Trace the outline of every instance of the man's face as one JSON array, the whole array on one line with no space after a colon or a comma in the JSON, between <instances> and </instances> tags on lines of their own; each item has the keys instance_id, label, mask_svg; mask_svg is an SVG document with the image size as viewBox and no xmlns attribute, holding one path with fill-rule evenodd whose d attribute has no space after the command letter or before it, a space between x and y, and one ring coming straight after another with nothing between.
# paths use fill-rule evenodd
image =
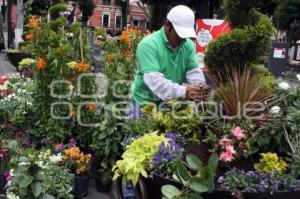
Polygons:
<instances>
[{"instance_id":1,"label":"man's face","mask_svg":"<svg viewBox=\"0 0 300 199\"><path fill-rule=\"evenodd\" d=\"M174 47L178 47L185 39L179 37L174 28L169 21L167 25L166 23L166 27L167 31L166 32L168 40L171 44Z\"/></svg>"}]
</instances>

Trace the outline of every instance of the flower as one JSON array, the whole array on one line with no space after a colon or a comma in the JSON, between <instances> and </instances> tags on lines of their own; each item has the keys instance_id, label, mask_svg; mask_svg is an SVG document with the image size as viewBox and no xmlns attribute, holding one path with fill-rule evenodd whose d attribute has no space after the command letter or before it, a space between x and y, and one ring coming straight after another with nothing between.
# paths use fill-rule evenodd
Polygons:
<instances>
[{"instance_id":1,"label":"flower","mask_svg":"<svg viewBox=\"0 0 300 199\"><path fill-rule=\"evenodd\" d=\"M232 145L228 145L230 146L226 146L226 153L233 155L237 154L236 153L236 152L233 147Z\"/></svg>"},{"instance_id":2,"label":"flower","mask_svg":"<svg viewBox=\"0 0 300 199\"><path fill-rule=\"evenodd\" d=\"M80 62L76 64L76 70L79 72L85 72L89 70L90 68L89 64L82 62Z\"/></svg>"},{"instance_id":3,"label":"flower","mask_svg":"<svg viewBox=\"0 0 300 199\"><path fill-rule=\"evenodd\" d=\"M40 70L44 70L45 66L46 66L46 62L43 58L39 58L36 64L37 68Z\"/></svg>"},{"instance_id":4,"label":"flower","mask_svg":"<svg viewBox=\"0 0 300 199\"><path fill-rule=\"evenodd\" d=\"M76 67L77 63L74 61L72 61L66 64L70 69L74 70Z\"/></svg>"},{"instance_id":5,"label":"flower","mask_svg":"<svg viewBox=\"0 0 300 199\"><path fill-rule=\"evenodd\" d=\"M50 162L55 163L61 162L63 159L61 153L56 154L58 155L53 155L49 157Z\"/></svg>"},{"instance_id":6,"label":"flower","mask_svg":"<svg viewBox=\"0 0 300 199\"><path fill-rule=\"evenodd\" d=\"M230 162L234 159L233 154L226 152L224 152L220 155L219 160L220 160L224 162Z\"/></svg>"},{"instance_id":7,"label":"flower","mask_svg":"<svg viewBox=\"0 0 300 199\"><path fill-rule=\"evenodd\" d=\"M86 107L89 112L93 112L96 108L96 104L92 103L91 103L87 105L86 106Z\"/></svg>"},{"instance_id":8,"label":"flower","mask_svg":"<svg viewBox=\"0 0 300 199\"><path fill-rule=\"evenodd\" d=\"M224 147L231 145L232 145L232 141L230 139L226 138L223 138L219 140L219 145L222 146L226 146Z\"/></svg>"},{"instance_id":9,"label":"flower","mask_svg":"<svg viewBox=\"0 0 300 199\"><path fill-rule=\"evenodd\" d=\"M18 138L22 136L23 134L23 132L19 131L15 133L15 136Z\"/></svg>"},{"instance_id":10,"label":"flower","mask_svg":"<svg viewBox=\"0 0 300 199\"><path fill-rule=\"evenodd\" d=\"M123 50L121 53L121 55L127 58L132 58L133 56L132 52L129 50Z\"/></svg>"},{"instance_id":11,"label":"flower","mask_svg":"<svg viewBox=\"0 0 300 199\"><path fill-rule=\"evenodd\" d=\"M33 17L30 19L29 20L28 26L31 28L33 28L33 29L38 27L38 19L35 17Z\"/></svg>"},{"instance_id":12,"label":"flower","mask_svg":"<svg viewBox=\"0 0 300 199\"><path fill-rule=\"evenodd\" d=\"M10 171L9 170L5 170L3 173L4 178L6 181L7 182L11 180L12 180L12 176L10 175Z\"/></svg>"},{"instance_id":13,"label":"flower","mask_svg":"<svg viewBox=\"0 0 300 199\"><path fill-rule=\"evenodd\" d=\"M272 108L268 111L272 114L278 114L280 111L281 110L279 106L275 106L271 107Z\"/></svg>"},{"instance_id":14,"label":"flower","mask_svg":"<svg viewBox=\"0 0 300 199\"><path fill-rule=\"evenodd\" d=\"M281 82L281 84L280 82L278 86L282 89L286 90L290 88L290 85L286 82Z\"/></svg>"},{"instance_id":15,"label":"flower","mask_svg":"<svg viewBox=\"0 0 300 199\"><path fill-rule=\"evenodd\" d=\"M235 128L231 130L232 134L239 140L243 139L244 138L245 138L244 130L239 127L235 127Z\"/></svg>"},{"instance_id":16,"label":"flower","mask_svg":"<svg viewBox=\"0 0 300 199\"><path fill-rule=\"evenodd\" d=\"M127 31L123 31L120 37L122 42L123 43L129 45L131 44L131 40L130 36L129 36Z\"/></svg>"},{"instance_id":17,"label":"flower","mask_svg":"<svg viewBox=\"0 0 300 199\"><path fill-rule=\"evenodd\" d=\"M72 165L75 166L75 173L78 174L89 171L88 170L90 165L89 164L91 159L91 155L89 154L85 155L80 151L79 147L71 147L71 148L64 151L64 154L63 159L67 161L71 162Z\"/></svg>"},{"instance_id":18,"label":"flower","mask_svg":"<svg viewBox=\"0 0 300 199\"><path fill-rule=\"evenodd\" d=\"M28 40L34 40L35 36L33 34L29 33L25 35L25 39Z\"/></svg>"},{"instance_id":19,"label":"flower","mask_svg":"<svg viewBox=\"0 0 300 199\"><path fill-rule=\"evenodd\" d=\"M55 151L58 152L62 151L64 148L64 144L62 143L58 144L55 146Z\"/></svg>"},{"instance_id":20,"label":"flower","mask_svg":"<svg viewBox=\"0 0 300 199\"><path fill-rule=\"evenodd\" d=\"M69 141L72 146L75 147L77 146L77 140L75 138L71 138L70 141Z\"/></svg>"},{"instance_id":21,"label":"flower","mask_svg":"<svg viewBox=\"0 0 300 199\"><path fill-rule=\"evenodd\" d=\"M299 81L300 81L300 74L297 74L296 76Z\"/></svg>"}]
</instances>

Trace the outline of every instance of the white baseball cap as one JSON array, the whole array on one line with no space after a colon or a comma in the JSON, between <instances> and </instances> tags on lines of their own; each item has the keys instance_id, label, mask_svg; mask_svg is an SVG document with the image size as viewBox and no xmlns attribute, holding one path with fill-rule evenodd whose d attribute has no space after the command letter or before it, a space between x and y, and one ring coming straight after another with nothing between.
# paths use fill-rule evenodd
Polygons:
<instances>
[{"instance_id":1,"label":"white baseball cap","mask_svg":"<svg viewBox=\"0 0 300 199\"><path fill-rule=\"evenodd\" d=\"M188 7L183 5L179 5L174 7L168 12L167 18L172 24L176 32L180 38L196 38L196 33L194 29L195 17L194 12Z\"/></svg>"}]
</instances>

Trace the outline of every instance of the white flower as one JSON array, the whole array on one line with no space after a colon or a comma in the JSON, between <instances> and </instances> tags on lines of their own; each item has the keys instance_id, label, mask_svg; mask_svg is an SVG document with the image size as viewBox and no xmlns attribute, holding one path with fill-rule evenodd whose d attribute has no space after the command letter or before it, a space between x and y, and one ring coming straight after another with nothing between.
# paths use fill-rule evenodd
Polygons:
<instances>
[{"instance_id":1,"label":"white flower","mask_svg":"<svg viewBox=\"0 0 300 199\"><path fill-rule=\"evenodd\" d=\"M19 196L14 194L15 193L9 192L7 192L6 195L7 198L10 199L20 199L20 197Z\"/></svg>"},{"instance_id":2,"label":"white flower","mask_svg":"<svg viewBox=\"0 0 300 199\"><path fill-rule=\"evenodd\" d=\"M10 176L12 176L13 178L14 174L14 169L10 169Z\"/></svg>"},{"instance_id":3,"label":"white flower","mask_svg":"<svg viewBox=\"0 0 300 199\"><path fill-rule=\"evenodd\" d=\"M286 90L290 88L290 85L286 82L281 82L281 84L280 82L278 86L282 89Z\"/></svg>"},{"instance_id":4,"label":"white flower","mask_svg":"<svg viewBox=\"0 0 300 199\"><path fill-rule=\"evenodd\" d=\"M23 161L19 163L19 166L25 165L24 166L29 164L30 163L26 162Z\"/></svg>"},{"instance_id":5,"label":"white flower","mask_svg":"<svg viewBox=\"0 0 300 199\"><path fill-rule=\"evenodd\" d=\"M275 114L279 113L281 109L280 108L279 106L275 106L271 107L271 108L269 112L273 114Z\"/></svg>"},{"instance_id":6,"label":"white flower","mask_svg":"<svg viewBox=\"0 0 300 199\"><path fill-rule=\"evenodd\" d=\"M59 154L55 155L49 157L50 162L55 163L61 162L62 161L62 157L60 152Z\"/></svg>"},{"instance_id":7,"label":"white flower","mask_svg":"<svg viewBox=\"0 0 300 199\"><path fill-rule=\"evenodd\" d=\"M300 81L300 74L297 74L296 76L299 81Z\"/></svg>"}]
</instances>

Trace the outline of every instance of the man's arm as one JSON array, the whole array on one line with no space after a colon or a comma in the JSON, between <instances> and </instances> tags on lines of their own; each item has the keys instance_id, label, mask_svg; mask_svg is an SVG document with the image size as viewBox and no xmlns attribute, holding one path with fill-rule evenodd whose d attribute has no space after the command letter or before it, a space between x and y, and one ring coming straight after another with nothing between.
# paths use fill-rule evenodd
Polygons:
<instances>
[{"instance_id":1,"label":"man's arm","mask_svg":"<svg viewBox=\"0 0 300 199\"><path fill-rule=\"evenodd\" d=\"M169 80L165 78L165 77L162 73L158 72L146 72L148 73L144 73L143 78L145 83L154 94L158 97L164 101L179 98L185 98L186 96L186 86L180 85Z\"/></svg>"},{"instance_id":2,"label":"man's arm","mask_svg":"<svg viewBox=\"0 0 300 199\"><path fill-rule=\"evenodd\" d=\"M186 75L186 79L188 84L193 84L200 85L198 84L205 85L206 85L206 80L203 72L201 68L199 66L198 68L187 71Z\"/></svg>"}]
</instances>

